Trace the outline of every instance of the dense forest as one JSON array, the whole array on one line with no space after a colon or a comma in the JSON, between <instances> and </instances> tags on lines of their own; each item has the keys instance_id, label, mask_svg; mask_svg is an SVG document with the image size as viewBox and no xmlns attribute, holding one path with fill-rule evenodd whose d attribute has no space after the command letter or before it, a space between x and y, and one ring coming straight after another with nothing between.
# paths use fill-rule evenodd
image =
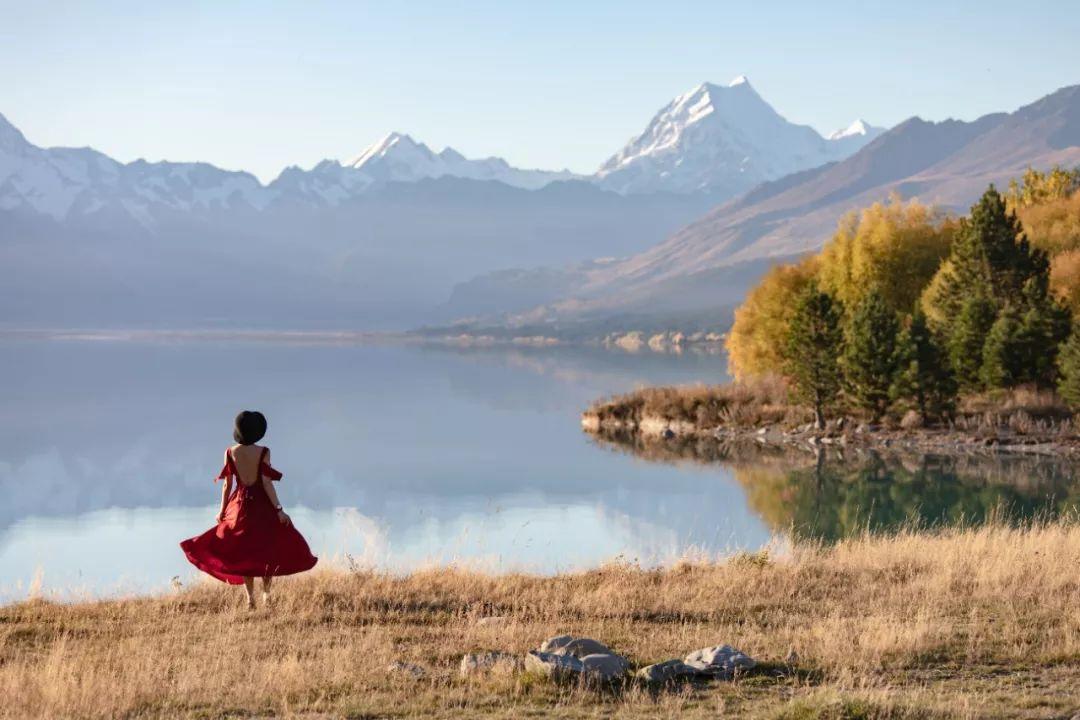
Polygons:
<instances>
[{"instance_id":1,"label":"dense forest","mask_svg":"<svg viewBox=\"0 0 1080 720\"><path fill-rule=\"evenodd\" d=\"M732 372L740 381L763 375L782 375L800 400L813 407L820 426L827 412L840 406L878 419L890 412L917 412L928 422L950 419L960 396L1026 386L1056 389L1071 407L1080 404L1080 170L1053 169L1047 173L1030 169L1003 194L991 185L966 217L957 217L912 200L905 203L896 197L844 217L831 241L818 253L795 264L774 267L749 294L737 313L727 344Z\"/></svg>"}]
</instances>

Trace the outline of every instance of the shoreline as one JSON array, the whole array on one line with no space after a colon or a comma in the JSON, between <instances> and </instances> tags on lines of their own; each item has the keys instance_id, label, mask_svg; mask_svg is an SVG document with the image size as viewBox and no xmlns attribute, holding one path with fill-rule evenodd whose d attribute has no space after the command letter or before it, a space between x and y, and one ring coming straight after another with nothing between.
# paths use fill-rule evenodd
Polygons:
<instances>
[{"instance_id":1,"label":"shoreline","mask_svg":"<svg viewBox=\"0 0 1080 720\"><path fill-rule=\"evenodd\" d=\"M609 440L635 436L650 442L681 439L799 449L814 452L824 448L953 453L1005 453L1074 458L1080 457L1080 435L1074 418L1038 417L1046 408L1007 407L978 409L962 414L949 426L925 426L891 418L876 424L844 415L830 418L823 430L804 420L808 410L788 405L777 397L775 388L769 390L774 396L767 398L752 396L757 390L745 390L735 385L644 388L606 400L597 401L580 415L582 431ZM724 421L725 416L738 418L742 415L753 417Z\"/></svg>"},{"instance_id":2,"label":"shoreline","mask_svg":"<svg viewBox=\"0 0 1080 720\"><path fill-rule=\"evenodd\" d=\"M586 411L581 416L582 429L591 435L614 441L628 435L656 442L667 440L698 440L763 446L778 449L794 449L812 452L828 449L884 450L968 454L1017 454L1075 458L1080 457L1080 439L1073 437L1064 440L1047 436L1024 436L1004 431L993 436L943 429L903 430L872 426L862 430L845 431L834 429L819 430L802 428L786 429L770 426L747 428L716 426L699 427L684 421L667 419L659 416L647 416L640 422L601 420L594 412Z\"/></svg>"}]
</instances>

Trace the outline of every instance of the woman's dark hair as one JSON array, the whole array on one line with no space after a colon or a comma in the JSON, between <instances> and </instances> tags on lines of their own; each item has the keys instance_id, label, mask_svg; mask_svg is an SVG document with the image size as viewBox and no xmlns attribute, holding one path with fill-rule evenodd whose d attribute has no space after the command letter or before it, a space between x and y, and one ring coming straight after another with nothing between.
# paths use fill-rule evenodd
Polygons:
<instances>
[{"instance_id":1,"label":"woman's dark hair","mask_svg":"<svg viewBox=\"0 0 1080 720\"><path fill-rule=\"evenodd\" d=\"M244 410L240 412L235 419L233 436L235 441L242 445L251 445L263 438L267 429L267 422L265 417L261 412Z\"/></svg>"}]
</instances>

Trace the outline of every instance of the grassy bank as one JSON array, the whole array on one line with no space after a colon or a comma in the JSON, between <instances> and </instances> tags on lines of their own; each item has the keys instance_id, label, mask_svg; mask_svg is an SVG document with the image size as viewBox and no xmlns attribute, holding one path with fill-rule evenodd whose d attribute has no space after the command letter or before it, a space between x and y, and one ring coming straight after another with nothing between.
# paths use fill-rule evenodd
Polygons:
<instances>
[{"instance_id":1,"label":"grassy bank","mask_svg":"<svg viewBox=\"0 0 1080 720\"><path fill-rule=\"evenodd\" d=\"M842 541L831 548L797 547L779 558L757 553L718 564L686 564L657 572L620 564L551 578L519 575L487 576L448 568L396 577L381 574L324 572L282 581L275 607L250 613L240 609L239 590L208 583L157 598L61 605L37 600L0 608L0 715L21 718L92 717L520 717L545 714L569 717L710 717L819 718L996 717L1069 718L1080 706L1080 525L1062 522L1027 529L993 528ZM460 678L457 665L466 651L500 650L523 654L547 637L566 631L602 639L637 665L678 657L703 646L729 642L760 660L760 667L741 679L656 689L631 684L601 689L552 683L523 673ZM386 671L392 661L416 663L426 670L422 678Z\"/></svg>"},{"instance_id":2,"label":"grassy bank","mask_svg":"<svg viewBox=\"0 0 1080 720\"><path fill-rule=\"evenodd\" d=\"M1080 429L1077 419L1055 392L1024 387L970 395L961 398L954 418L944 423L926 424L915 414L886 413L878 423L870 424L865 413L842 408L835 409L824 432L810 427L814 415L810 408L791 402L787 388L780 378L770 378L750 383L656 387L646 387L594 403L581 417L586 430L603 434L635 433L654 436L680 436L709 435L726 439L759 435L770 444L801 443L810 437L854 444L905 443L915 446L936 447L964 445L1028 446L1044 444L1054 446L1050 450L1073 453L1080 449Z\"/></svg>"}]
</instances>

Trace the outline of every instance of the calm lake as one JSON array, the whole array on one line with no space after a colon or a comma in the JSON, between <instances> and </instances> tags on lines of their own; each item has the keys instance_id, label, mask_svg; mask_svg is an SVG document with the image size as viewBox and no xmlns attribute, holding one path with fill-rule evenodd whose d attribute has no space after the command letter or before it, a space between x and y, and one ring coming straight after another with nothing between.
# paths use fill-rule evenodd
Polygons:
<instances>
[{"instance_id":1,"label":"calm lake","mask_svg":"<svg viewBox=\"0 0 1080 720\"><path fill-rule=\"evenodd\" d=\"M176 544L212 526L221 488L213 483L238 409L259 409L268 416L275 465L286 474L277 492L322 563L401 570L438 563L455 563L492 571L527 570L549 572L586 567L616 558L658 564L689 555L717 556L787 542L792 536L832 539L854 532L889 530L909 523L978 522L997 513L1011 518L1072 512L1080 503L1080 484L1068 463L1036 459L906 458L721 457L695 446L641 452L594 441L580 430L579 413L596 397L646 384L726 380L724 357L690 352L675 355L582 349L454 349L412 346L206 340L191 341L7 338L0 342L0 603L38 594L63 598L161 591L200 579Z\"/></svg>"}]
</instances>

